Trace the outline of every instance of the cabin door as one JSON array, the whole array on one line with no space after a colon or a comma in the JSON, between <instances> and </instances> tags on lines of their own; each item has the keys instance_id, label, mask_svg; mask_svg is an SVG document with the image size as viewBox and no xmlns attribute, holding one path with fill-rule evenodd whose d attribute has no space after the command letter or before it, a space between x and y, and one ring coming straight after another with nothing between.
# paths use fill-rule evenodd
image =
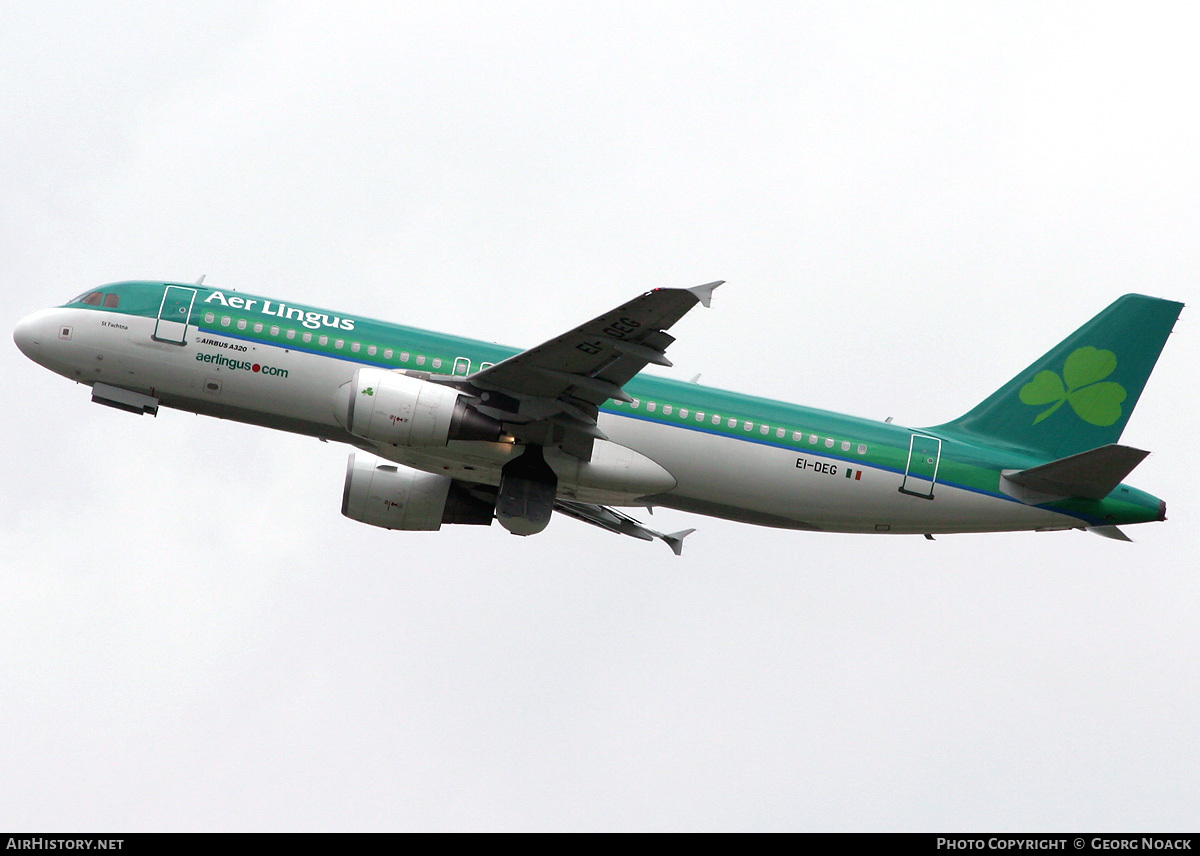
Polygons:
<instances>
[{"instance_id":1,"label":"cabin door","mask_svg":"<svg viewBox=\"0 0 1200 856\"><path fill-rule=\"evenodd\" d=\"M186 337L191 311L196 295L196 289L172 285L168 285L165 289L154 333L152 338L159 341L182 345L186 343Z\"/></svg>"},{"instance_id":2,"label":"cabin door","mask_svg":"<svg viewBox=\"0 0 1200 856\"><path fill-rule=\"evenodd\" d=\"M904 493L933 500L933 491L940 461L941 441L937 438L913 433L910 439L910 451L904 479L899 490Z\"/></svg>"}]
</instances>

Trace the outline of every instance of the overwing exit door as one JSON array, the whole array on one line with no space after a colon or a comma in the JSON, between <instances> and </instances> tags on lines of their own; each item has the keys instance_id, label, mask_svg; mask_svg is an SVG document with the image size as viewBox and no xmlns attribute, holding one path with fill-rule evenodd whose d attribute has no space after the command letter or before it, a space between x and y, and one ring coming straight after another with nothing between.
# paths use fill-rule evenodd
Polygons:
<instances>
[{"instance_id":1,"label":"overwing exit door","mask_svg":"<svg viewBox=\"0 0 1200 856\"><path fill-rule=\"evenodd\" d=\"M186 337L191 311L197 292L194 288L169 285L165 289L154 333L152 338L159 341L182 345L186 343Z\"/></svg>"},{"instance_id":2,"label":"overwing exit door","mask_svg":"<svg viewBox=\"0 0 1200 856\"><path fill-rule=\"evenodd\" d=\"M919 434L913 434L910 439L910 451L906 470L902 484L899 488L900 492L933 500L933 492L940 460L941 439Z\"/></svg>"}]
</instances>

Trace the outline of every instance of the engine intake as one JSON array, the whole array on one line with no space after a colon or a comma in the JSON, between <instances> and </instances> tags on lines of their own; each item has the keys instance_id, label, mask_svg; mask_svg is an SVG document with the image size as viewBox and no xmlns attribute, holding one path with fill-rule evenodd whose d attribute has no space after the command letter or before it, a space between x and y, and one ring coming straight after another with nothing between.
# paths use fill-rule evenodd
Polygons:
<instances>
[{"instance_id":1,"label":"engine intake","mask_svg":"<svg viewBox=\"0 0 1200 856\"><path fill-rule=\"evenodd\" d=\"M354 520L383 528L416 531L435 531L445 524L490 525L494 515L495 501L476 496L451 478L427 473L392 463L368 454L357 452L349 456L342 502L342 514Z\"/></svg>"},{"instance_id":2,"label":"engine intake","mask_svg":"<svg viewBox=\"0 0 1200 856\"><path fill-rule=\"evenodd\" d=\"M372 368L359 368L351 382L342 386L335 395L335 412L350 434L376 442L405 446L445 446L451 440L496 441L504 430L500 422L475 410L467 396L453 388L395 372Z\"/></svg>"}]
</instances>

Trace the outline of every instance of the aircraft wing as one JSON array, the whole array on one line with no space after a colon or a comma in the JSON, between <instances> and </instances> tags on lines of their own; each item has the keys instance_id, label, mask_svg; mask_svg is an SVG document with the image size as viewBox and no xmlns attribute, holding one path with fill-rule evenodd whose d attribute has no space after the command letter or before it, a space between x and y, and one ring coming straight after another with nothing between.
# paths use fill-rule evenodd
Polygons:
<instances>
[{"instance_id":1,"label":"aircraft wing","mask_svg":"<svg viewBox=\"0 0 1200 856\"><path fill-rule=\"evenodd\" d=\"M698 303L710 304L712 293L723 281L685 289L665 288L652 290L564 334L469 376L466 380L478 389L498 393L500 398L485 399L487 413L517 426L513 432L531 442L554 442L545 429L548 424L556 425L568 434L564 448L585 459L590 455L590 439L605 439L596 426L598 407L608 400L632 401L622 387L648 364L671 366L663 351L675 340L666 331Z\"/></svg>"},{"instance_id":2,"label":"aircraft wing","mask_svg":"<svg viewBox=\"0 0 1200 856\"><path fill-rule=\"evenodd\" d=\"M665 534L646 527L634 518L610 507L564 500L555 500L555 510L608 531L649 541L657 538L667 544L677 556L682 554L683 539L696 530L688 529L673 533Z\"/></svg>"}]
</instances>

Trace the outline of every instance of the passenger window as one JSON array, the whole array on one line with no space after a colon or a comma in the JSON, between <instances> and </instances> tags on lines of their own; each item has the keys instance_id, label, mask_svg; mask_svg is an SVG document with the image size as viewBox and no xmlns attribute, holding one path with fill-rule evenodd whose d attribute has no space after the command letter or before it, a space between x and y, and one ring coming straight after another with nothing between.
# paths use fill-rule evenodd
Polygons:
<instances>
[{"instance_id":1,"label":"passenger window","mask_svg":"<svg viewBox=\"0 0 1200 856\"><path fill-rule=\"evenodd\" d=\"M419 365L424 365L426 358L424 355L418 355L415 362Z\"/></svg>"},{"instance_id":2,"label":"passenger window","mask_svg":"<svg viewBox=\"0 0 1200 856\"><path fill-rule=\"evenodd\" d=\"M389 360L393 358L394 351L390 347L384 351L384 358Z\"/></svg>"},{"instance_id":3,"label":"passenger window","mask_svg":"<svg viewBox=\"0 0 1200 856\"><path fill-rule=\"evenodd\" d=\"M825 443L826 448L832 448L834 445L834 438L826 438Z\"/></svg>"},{"instance_id":4,"label":"passenger window","mask_svg":"<svg viewBox=\"0 0 1200 856\"><path fill-rule=\"evenodd\" d=\"M328 335L321 335L318 340L318 345L324 346L328 344L329 340Z\"/></svg>"},{"instance_id":5,"label":"passenger window","mask_svg":"<svg viewBox=\"0 0 1200 856\"><path fill-rule=\"evenodd\" d=\"M761 434L765 435L769 434L770 428L766 425L762 425L760 431ZM782 436L782 433L779 435Z\"/></svg>"},{"instance_id":6,"label":"passenger window","mask_svg":"<svg viewBox=\"0 0 1200 856\"><path fill-rule=\"evenodd\" d=\"M851 444L849 441L843 441L841 445L841 450L845 452L850 451Z\"/></svg>"},{"instance_id":7,"label":"passenger window","mask_svg":"<svg viewBox=\"0 0 1200 856\"><path fill-rule=\"evenodd\" d=\"M247 323L246 319L239 319L236 326L240 330L245 330L247 327Z\"/></svg>"},{"instance_id":8,"label":"passenger window","mask_svg":"<svg viewBox=\"0 0 1200 856\"><path fill-rule=\"evenodd\" d=\"M670 416L673 412L673 409L671 405L664 405L663 410L664 415Z\"/></svg>"},{"instance_id":9,"label":"passenger window","mask_svg":"<svg viewBox=\"0 0 1200 856\"><path fill-rule=\"evenodd\" d=\"M793 441L801 441L803 436L802 432L794 431L792 437Z\"/></svg>"},{"instance_id":10,"label":"passenger window","mask_svg":"<svg viewBox=\"0 0 1200 856\"><path fill-rule=\"evenodd\" d=\"M373 345L369 345L367 351L368 355L373 356L377 354L377 346Z\"/></svg>"},{"instance_id":11,"label":"passenger window","mask_svg":"<svg viewBox=\"0 0 1200 856\"><path fill-rule=\"evenodd\" d=\"M750 421L745 421L744 426L746 431L753 431L753 423Z\"/></svg>"},{"instance_id":12,"label":"passenger window","mask_svg":"<svg viewBox=\"0 0 1200 856\"><path fill-rule=\"evenodd\" d=\"M818 443L818 436L815 434L810 434L809 440L810 444L814 444L814 445Z\"/></svg>"},{"instance_id":13,"label":"passenger window","mask_svg":"<svg viewBox=\"0 0 1200 856\"><path fill-rule=\"evenodd\" d=\"M701 422L704 420L705 414L701 411L697 411L696 416L696 421Z\"/></svg>"},{"instance_id":14,"label":"passenger window","mask_svg":"<svg viewBox=\"0 0 1200 856\"><path fill-rule=\"evenodd\" d=\"M293 329L288 329L286 332L286 338L291 339L295 338L296 331Z\"/></svg>"},{"instance_id":15,"label":"passenger window","mask_svg":"<svg viewBox=\"0 0 1200 856\"><path fill-rule=\"evenodd\" d=\"M857 448L857 452L861 455L865 455L867 451L867 446L864 444L859 444Z\"/></svg>"},{"instance_id":16,"label":"passenger window","mask_svg":"<svg viewBox=\"0 0 1200 856\"><path fill-rule=\"evenodd\" d=\"M712 415L712 424L716 425L720 425L721 417L718 415Z\"/></svg>"},{"instance_id":17,"label":"passenger window","mask_svg":"<svg viewBox=\"0 0 1200 856\"><path fill-rule=\"evenodd\" d=\"M402 352L400 356L401 362L408 362L410 358L410 354L407 352Z\"/></svg>"},{"instance_id":18,"label":"passenger window","mask_svg":"<svg viewBox=\"0 0 1200 856\"><path fill-rule=\"evenodd\" d=\"M656 402L649 402L647 405L648 412L655 412L657 408Z\"/></svg>"},{"instance_id":19,"label":"passenger window","mask_svg":"<svg viewBox=\"0 0 1200 856\"><path fill-rule=\"evenodd\" d=\"M212 324L215 320L215 314L211 312L205 313L204 319L205 323Z\"/></svg>"},{"instance_id":20,"label":"passenger window","mask_svg":"<svg viewBox=\"0 0 1200 856\"><path fill-rule=\"evenodd\" d=\"M260 322L256 322L253 329L254 333L260 333L263 331L264 325Z\"/></svg>"},{"instance_id":21,"label":"passenger window","mask_svg":"<svg viewBox=\"0 0 1200 856\"><path fill-rule=\"evenodd\" d=\"M480 371L486 370L494 365L494 363L488 362L482 362L480 365Z\"/></svg>"},{"instance_id":22,"label":"passenger window","mask_svg":"<svg viewBox=\"0 0 1200 856\"><path fill-rule=\"evenodd\" d=\"M339 338L335 340L335 349L342 349L344 345L344 340Z\"/></svg>"},{"instance_id":23,"label":"passenger window","mask_svg":"<svg viewBox=\"0 0 1200 856\"><path fill-rule=\"evenodd\" d=\"M432 361L432 367L436 369L441 367L443 361L439 358L434 358Z\"/></svg>"},{"instance_id":24,"label":"passenger window","mask_svg":"<svg viewBox=\"0 0 1200 856\"><path fill-rule=\"evenodd\" d=\"M101 305L102 295L100 292L91 292L82 298L82 302L89 305L97 306Z\"/></svg>"},{"instance_id":25,"label":"passenger window","mask_svg":"<svg viewBox=\"0 0 1200 856\"><path fill-rule=\"evenodd\" d=\"M679 412L681 419L687 419L689 415L689 410L685 408L681 408Z\"/></svg>"},{"instance_id":26,"label":"passenger window","mask_svg":"<svg viewBox=\"0 0 1200 856\"><path fill-rule=\"evenodd\" d=\"M106 308L118 308L119 304L119 295L112 293L104 293L103 304Z\"/></svg>"},{"instance_id":27,"label":"passenger window","mask_svg":"<svg viewBox=\"0 0 1200 856\"><path fill-rule=\"evenodd\" d=\"M225 327L229 327L232 319L228 316L223 316L221 320L221 326Z\"/></svg>"},{"instance_id":28,"label":"passenger window","mask_svg":"<svg viewBox=\"0 0 1200 856\"><path fill-rule=\"evenodd\" d=\"M302 337L303 343L310 343L312 340L312 332L305 332Z\"/></svg>"},{"instance_id":29,"label":"passenger window","mask_svg":"<svg viewBox=\"0 0 1200 856\"><path fill-rule=\"evenodd\" d=\"M629 402L631 409L638 409L640 402L638 399L634 399Z\"/></svg>"},{"instance_id":30,"label":"passenger window","mask_svg":"<svg viewBox=\"0 0 1200 856\"><path fill-rule=\"evenodd\" d=\"M781 427L776 430L776 434L777 438L784 438L786 433L785 429Z\"/></svg>"},{"instance_id":31,"label":"passenger window","mask_svg":"<svg viewBox=\"0 0 1200 856\"><path fill-rule=\"evenodd\" d=\"M270 329L270 335L274 337L280 335L280 329L277 325L273 325Z\"/></svg>"}]
</instances>

